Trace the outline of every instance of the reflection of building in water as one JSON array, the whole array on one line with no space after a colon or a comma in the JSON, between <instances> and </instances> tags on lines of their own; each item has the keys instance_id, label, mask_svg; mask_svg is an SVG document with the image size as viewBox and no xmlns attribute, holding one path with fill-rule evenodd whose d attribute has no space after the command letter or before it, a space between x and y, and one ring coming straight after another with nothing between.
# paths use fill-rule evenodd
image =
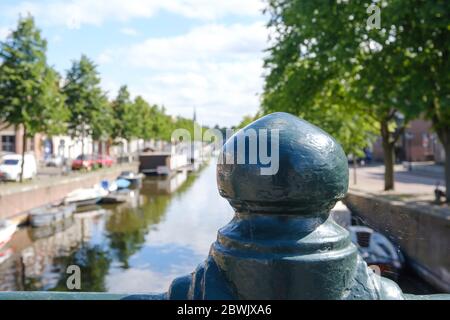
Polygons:
<instances>
[{"instance_id":1,"label":"reflection of building in water","mask_svg":"<svg viewBox=\"0 0 450 320\"><path fill-rule=\"evenodd\" d=\"M162 195L166 194L166 195L170 194L174 192L186 181L188 176L187 171L184 170L175 174L170 177L154 177L148 178L144 180L144 184L143 186L146 192L150 194Z\"/></svg>"},{"instance_id":2,"label":"reflection of building in water","mask_svg":"<svg viewBox=\"0 0 450 320\"><path fill-rule=\"evenodd\" d=\"M187 178L187 171L181 171L169 178L164 180L158 180L157 187L158 191L161 193L172 193L176 191L186 180Z\"/></svg>"},{"instance_id":3,"label":"reflection of building in water","mask_svg":"<svg viewBox=\"0 0 450 320\"><path fill-rule=\"evenodd\" d=\"M171 247L172 239L171 230L163 233L170 239L164 245L148 246L147 241L149 233L157 233L172 204L177 207L180 197L190 189L199 176L184 172L175 174L170 178L157 177L145 178L140 189L134 190L130 194L131 200L119 205L91 206L84 208L83 212L75 213L71 222L52 228L37 229L25 228L18 230L8 245L13 251L13 255L0 264L0 290L20 291L27 290L48 290L67 291L66 280L68 276L65 271L68 265L77 265L81 267L82 291L108 291L112 285L108 278L111 273L123 275L127 281L140 283L142 279L132 279L127 269L151 268L158 277L172 278L173 274L169 269L178 269L178 263L172 263L177 254L186 255L191 259L190 251L182 250L182 246ZM187 209L184 203L181 209L174 209L179 217L179 211ZM143 287L156 288L150 283ZM191 195L187 201L191 205ZM166 252L174 249L176 253ZM181 219L175 219L182 224Z\"/></svg>"},{"instance_id":4,"label":"reflection of building in water","mask_svg":"<svg viewBox=\"0 0 450 320\"><path fill-rule=\"evenodd\" d=\"M53 288L60 281L61 268L66 267L62 264L58 263L58 259L69 255L78 249L83 242L87 242L91 239L92 231L92 222L87 219L79 219L77 218L66 221L62 224L58 225L53 228L30 228L20 231L21 237L14 243L14 237L11 242L11 248L18 247L12 257L0 264L0 291L11 290L36 290Z\"/></svg>"}]
</instances>

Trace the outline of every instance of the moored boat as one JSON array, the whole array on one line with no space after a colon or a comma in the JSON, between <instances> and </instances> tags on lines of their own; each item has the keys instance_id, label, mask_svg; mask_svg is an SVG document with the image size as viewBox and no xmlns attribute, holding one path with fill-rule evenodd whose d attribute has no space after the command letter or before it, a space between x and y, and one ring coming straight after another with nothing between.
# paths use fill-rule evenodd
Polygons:
<instances>
[{"instance_id":1,"label":"moored boat","mask_svg":"<svg viewBox=\"0 0 450 320\"><path fill-rule=\"evenodd\" d=\"M129 189L120 189L114 192L111 192L106 196L101 199L100 203L103 204L114 204L123 203L131 200L135 192Z\"/></svg>"},{"instance_id":2,"label":"moored boat","mask_svg":"<svg viewBox=\"0 0 450 320\"><path fill-rule=\"evenodd\" d=\"M130 180L119 178L115 181L114 182L117 187L117 189L127 189L131 184Z\"/></svg>"},{"instance_id":3,"label":"moored boat","mask_svg":"<svg viewBox=\"0 0 450 320\"><path fill-rule=\"evenodd\" d=\"M40 227L54 224L58 222L71 217L76 208L76 204L69 204L67 205L49 205L41 207L34 209L29 212L30 216L29 216L31 227Z\"/></svg>"},{"instance_id":4,"label":"moored boat","mask_svg":"<svg viewBox=\"0 0 450 320\"><path fill-rule=\"evenodd\" d=\"M93 188L78 189L73 191L68 194L64 200L65 203L70 204L76 204L77 207L81 206L92 205L98 203L104 196L108 195L108 191L98 186L94 186Z\"/></svg>"},{"instance_id":5,"label":"moored boat","mask_svg":"<svg viewBox=\"0 0 450 320\"><path fill-rule=\"evenodd\" d=\"M404 265L404 258L400 251L394 246L390 240L380 233L375 231L369 227L352 225L347 227L350 233L352 241L357 247L360 254L366 263L370 266L374 266L378 267L381 274L383 276L396 280L400 271Z\"/></svg>"},{"instance_id":6,"label":"moored boat","mask_svg":"<svg viewBox=\"0 0 450 320\"><path fill-rule=\"evenodd\" d=\"M0 248L4 246L12 237L12 235L16 232L17 228L17 226L13 223L7 220L0 220Z\"/></svg>"},{"instance_id":7,"label":"moored boat","mask_svg":"<svg viewBox=\"0 0 450 320\"><path fill-rule=\"evenodd\" d=\"M131 171L122 171L118 177L116 178L119 179L123 179L129 181L131 185L129 186L133 187L136 187L141 185L144 175L140 173L135 173Z\"/></svg>"}]
</instances>

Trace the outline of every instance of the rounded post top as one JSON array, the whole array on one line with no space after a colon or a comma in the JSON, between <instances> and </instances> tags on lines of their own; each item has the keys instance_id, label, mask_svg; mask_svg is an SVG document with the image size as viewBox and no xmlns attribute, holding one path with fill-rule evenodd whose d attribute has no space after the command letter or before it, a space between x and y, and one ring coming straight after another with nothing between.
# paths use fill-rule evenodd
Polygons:
<instances>
[{"instance_id":1,"label":"rounded post top","mask_svg":"<svg viewBox=\"0 0 450 320\"><path fill-rule=\"evenodd\" d=\"M297 117L287 113L277 112L265 116L257 120L235 133L223 146L217 167L217 181L220 194L227 199L236 211L244 213L303 214L313 215L329 211L337 201L345 196L348 186L348 168L347 157L339 144L328 134L319 128Z\"/></svg>"}]
</instances>

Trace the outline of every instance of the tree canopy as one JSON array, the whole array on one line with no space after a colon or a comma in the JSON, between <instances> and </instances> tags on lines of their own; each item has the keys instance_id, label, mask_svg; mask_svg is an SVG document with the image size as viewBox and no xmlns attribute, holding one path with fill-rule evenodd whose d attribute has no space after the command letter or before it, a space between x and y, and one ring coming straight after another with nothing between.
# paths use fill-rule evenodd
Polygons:
<instances>
[{"instance_id":1,"label":"tree canopy","mask_svg":"<svg viewBox=\"0 0 450 320\"><path fill-rule=\"evenodd\" d=\"M72 136L85 138L87 136L91 136L95 139L99 139L106 134L112 131L113 122L112 114L106 94L100 87L100 78L95 65L87 56L82 55L79 61L73 61L71 68L67 71L66 82L63 88L63 92L66 97L66 103L70 110L69 131Z\"/></svg>"},{"instance_id":2,"label":"tree canopy","mask_svg":"<svg viewBox=\"0 0 450 320\"><path fill-rule=\"evenodd\" d=\"M404 0L374 2L381 16L379 29L368 22L373 12L366 1L336 1L330 2L307 0L269 0L267 10L270 15L269 27L273 30L273 46L269 48L265 64L267 72L263 100L263 110L267 112L282 110L297 114L329 131L346 147L347 143L341 136L349 136L363 143L376 127L382 138L385 157L385 189L391 189L395 186L393 180L394 144L403 132L409 120L423 115L432 120L436 129L450 127L446 114L448 109L448 40L449 2L441 0L411 2ZM350 141L349 146L361 146Z\"/></svg>"},{"instance_id":3,"label":"tree canopy","mask_svg":"<svg viewBox=\"0 0 450 320\"><path fill-rule=\"evenodd\" d=\"M64 96L60 94L59 88L60 76L48 64L46 58L47 43L41 36L41 32L36 27L32 17L26 17L19 20L17 27L0 46L0 120L10 125L23 127L22 157L26 150L27 137L31 137L38 133L56 134L64 131L68 115L68 111L64 103ZM23 167L19 177L22 181Z\"/></svg>"}]
</instances>

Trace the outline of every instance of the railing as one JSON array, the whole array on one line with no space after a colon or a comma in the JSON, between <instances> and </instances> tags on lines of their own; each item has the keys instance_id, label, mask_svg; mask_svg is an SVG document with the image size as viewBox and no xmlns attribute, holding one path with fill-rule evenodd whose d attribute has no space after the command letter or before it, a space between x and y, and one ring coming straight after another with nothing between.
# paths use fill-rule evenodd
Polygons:
<instances>
[{"instance_id":1,"label":"railing","mask_svg":"<svg viewBox=\"0 0 450 320\"><path fill-rule=\"evenodd\" d=\"M260 158L254 163L233 163L226 161L217 165L217 179L220 194L228 200L237 213L229 224L219 230L217 240L212 246L208 258L190 275L175 279L165 294L129 294L37 292L0 292L0 299L343 299L347 300L358 299L372 300L381 299L450 299L450 295L417 296L404 294L395 283L374 273L359 256L356 248L351 242L348 232L336 224L329 216L330 209L346 194L348 185L348 171L346 155L333 138L315 126L286 113L274 113L259 119L240 131L225 143L220 160L234 158L234 143L240 139L247 141L251 130L259 133L263 130L278 133L266 135L264 139L256 135L257 150L261 150L262 142L271 145L271 161L277 161L271 174L261 174L261 170L269 165ZM251 141L246 147L243 159L250 159Z\"/></svg>"}]
</instances>

